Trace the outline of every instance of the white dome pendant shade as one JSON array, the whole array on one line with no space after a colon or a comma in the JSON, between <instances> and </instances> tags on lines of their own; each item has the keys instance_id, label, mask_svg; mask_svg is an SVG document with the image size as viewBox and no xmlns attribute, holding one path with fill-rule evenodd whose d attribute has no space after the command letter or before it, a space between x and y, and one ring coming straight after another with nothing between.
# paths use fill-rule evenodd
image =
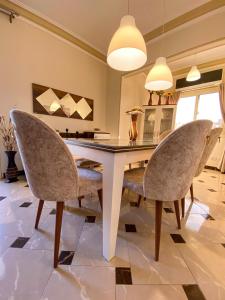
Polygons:
<instances>
[{"instance_id":1,"label":"white dome pendant shade","mask_svg":"<svg viewBox=\"0 0 225 300\"><path fill-rule=\"evenodd\" d=\"M201 76L200 72L197 67L198 66L192 66L186 78L187 79L185 80L190 82L195 81L201 78Z\"/></svg>"},{"instance_id":2,"label":"white dome pendant shade","mask_svg":"<svg viewBox=\"0 0 225 300\"><path fill-rule=\"evenodd\" d=\"M173 79L171 71L166 62L166 58L164 57L161 57L157 58L155 63L153 67L149 72L147 78L146 77L145 87L147 90L156 91L165 90L171 88L173 85Z\"/></svg>"},{"instance_id":3,"label":"white dome pendant shade","mask_svg":"<svg viewBox=\"0 0 225 300\"><path fill-rule=\"evenodd\" d=\"M143 37L141 33L136 26L134 17L130 15L126 15L121 19L120 26L114 34L112 38L108 49L107 60L108 65L114 69L121 71L130 71L135 70L141 67L146 63L147 59L147 54L145 42Z\"/></svg>"}]
</instances>

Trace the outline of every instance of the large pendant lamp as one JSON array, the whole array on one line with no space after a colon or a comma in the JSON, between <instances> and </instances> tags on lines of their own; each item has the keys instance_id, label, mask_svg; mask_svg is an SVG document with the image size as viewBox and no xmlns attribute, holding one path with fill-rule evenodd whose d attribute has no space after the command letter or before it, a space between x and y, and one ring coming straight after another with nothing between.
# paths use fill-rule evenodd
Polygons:
<instances>
[{"instance_id":1,"label":"large pendant lamp","mask_svg":"<svg viewBox=\"0 0 225 300\"><path fill-rule=\"evenodd\" d=\"M143 36L139 30L136 26L134 17L130 15L126 15L121 19L120 26L114 34L111 40L108 50L107 59L107 64L114 69L121 71L130 71L135 70L143 66L147 60L147 54L145 42Z\"/></svg>"},{"instance_id":2,"label":"large pendant lamp","mask_svg":"<svg viewBox=\"0 0 225 300\"><path fill-rule=\"evenodd\" d=\"M186 81L192 82L193 81L199 80L201 78L201 74L198 68L196 67L198 66L192 66L186 78Z\"/></svg>"},{"instance_id":3,"label":"large pendant lamp","mask_svg":"<svg viewBox=\"0 0 225 300\"><path fill-rule=\"evenodd\" d=\"M145 87L147 90L156 91L165 90L171 88L173 85L173 79L171 71L166 62L166 58L164 57L161 57L157 58L155 63L153 67L149 72L147 78L146 77Z\"/></svg>"}]
</instances>

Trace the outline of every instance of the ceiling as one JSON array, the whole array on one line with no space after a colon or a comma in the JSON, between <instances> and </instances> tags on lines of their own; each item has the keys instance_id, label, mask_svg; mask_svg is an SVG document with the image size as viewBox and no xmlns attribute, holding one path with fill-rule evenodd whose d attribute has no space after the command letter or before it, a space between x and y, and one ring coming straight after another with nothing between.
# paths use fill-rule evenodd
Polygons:
<instances>
[{"instance_id":1,"label":"ceiling","mask_svg":"<svg viewBox=\"0 0 225 300\"><path fill-rule=\"evenodd\" d=\"M99 51L104 54L106 54L108 45L113 34L119 25L120 20L122 16L128 13L128 0L43 0L13 0L13 2L22 6L36 13L74 35ZM137 26L143 34L147 34L161 25L209 1L207 0L129 0L129 12L135 17ZM163 7L165 7L165 13L163 13Z\"/></svg>"}]
</instances>

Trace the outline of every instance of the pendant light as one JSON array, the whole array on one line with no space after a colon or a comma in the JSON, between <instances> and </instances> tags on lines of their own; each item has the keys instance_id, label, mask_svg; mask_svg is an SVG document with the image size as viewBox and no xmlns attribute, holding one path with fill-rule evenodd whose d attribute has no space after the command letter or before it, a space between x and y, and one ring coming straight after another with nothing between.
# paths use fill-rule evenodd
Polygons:
<instances>
[{"instance_id":1,"label":"pendant light","mask_svg":"<svg viewBox=\"0 0 225 300\"><path fill-rule=\"evenodd\" d=\"M119 28L117 30L114 34L109 45L107 57L107 62L110 67L117 70L122 71L130 71L135 70L143 66L147 60L147 56L146 45L143 37L141 33L137 27L136 28L135 20L133 16L129 15L129 0L128 1L128 15L122 17Z\"/></svg>"},{"instance_id":2,"label":"pendant light","mask_svg":"<svg viewBox=\"0 0 225 300\"><path fill-rule=\"evenodd\" d=\"M171 88L173 84L173 79L171 71L168 66L166 62L166 58L164 57L161 57L157 58L155 63L153 67L150 71L146 79L145 86L146 90L156 91L165 90Z\"/></svg>"},{"instance_id":3,"label":"pendant light","mask_svg":"<svg viewBox=\"0 0 225 300\"><path fill-rule=\"evenodd\" d=\"M201 74L198 68L196 67L198 66L192 66L186 78L186 81L192 82L193 81L199 80L201 78Z\"/></svg>"},{"instance_id":4,"label":"pendant light","mask_svg":"<svg viewBox=\"0 0 225 300\"><path fill-rule=\"evenodd\" d=\"M148 90L155 91L159 91L168 89L172 87L173 85L173 79L171 71L168 65L167 66L166 58L164 57L158 57L153 67L149 72L147 76L145 84L145 88ZM165 3L163 0L163 9L165 15ZM165 18L164 19L162 36L164 33L164 28Z\"/></svg>"}]
</instances>

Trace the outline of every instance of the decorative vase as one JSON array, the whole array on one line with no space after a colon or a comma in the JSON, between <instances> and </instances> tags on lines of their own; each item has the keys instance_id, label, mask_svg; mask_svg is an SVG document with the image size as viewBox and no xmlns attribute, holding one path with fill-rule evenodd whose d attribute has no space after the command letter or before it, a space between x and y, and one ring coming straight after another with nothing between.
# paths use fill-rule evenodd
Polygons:
<instances>
[{"instance_id":1,"label":"decorative vase","mask_svg":"<svg viewBox=\"0 0 225 300\"><path fill-rule=\"evenodd\" d=\"M137 124L137 120L138 114L131 114L131 126L129 131L129 135L130 141L136 141L138 135Z\"/></svg>"},{"instance_id":2,"label":"decorative vase","mask_svg":"<svg viewBox=\"0 0 225 300\"><path fill-rule=\"evenodd\" d=\"M17 171L18 171L17 167L15 163L15 156L17 152L18 151L5 151L6 154L8 158L8 164L6 172L6 182L9 183L14 182L18 180L17 175Z\"/></svg>"},{"instance_id":3,"label":"decorative vase","mask_svg":"<svg viewBox=\"0 0 225 300\"><path fill-rule=\"evenodd\" d=\"M153 105L152 96L154 92L149 90L150 98L149 96L148 106L152 106Z\"/></svg>"}]
</instances>

